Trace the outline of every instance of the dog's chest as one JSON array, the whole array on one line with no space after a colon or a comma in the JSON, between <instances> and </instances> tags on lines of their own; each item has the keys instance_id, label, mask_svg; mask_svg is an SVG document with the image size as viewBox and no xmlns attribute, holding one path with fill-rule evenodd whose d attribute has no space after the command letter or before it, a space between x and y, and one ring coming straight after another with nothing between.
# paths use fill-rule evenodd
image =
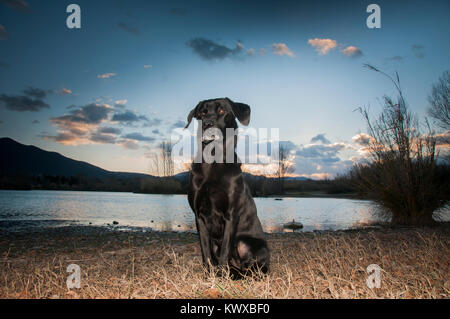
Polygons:
<instances>
[{"instance_id":1,"label":"dog's chest","mask_svg":"<svg viewBox=\"0 0 450 319\"><path fill-rule=\"evenodd\" d=\"M211 216L211 218L215 218L219 217L228 218L229 207L232 206L238 191L238 186L242 181L242 174L239 166L229 165L208 165L205 164L196 166L192 173L191 186L193 192L194 208L196 214L204 217Z\"/></svg>"},{"instance_id":2,"label":"dog's chest","mask_svg":"<svg viewBox=\"0 0 450 319\"><path fill-rule=\"evenodd\" d=\"M212 215L225 215L227 212L229 204L229 196L223 186L214 182L204 182L198 190L196 198L197 198L197 210L199 214L205 217Z\"/></svg>"}]
</instances>

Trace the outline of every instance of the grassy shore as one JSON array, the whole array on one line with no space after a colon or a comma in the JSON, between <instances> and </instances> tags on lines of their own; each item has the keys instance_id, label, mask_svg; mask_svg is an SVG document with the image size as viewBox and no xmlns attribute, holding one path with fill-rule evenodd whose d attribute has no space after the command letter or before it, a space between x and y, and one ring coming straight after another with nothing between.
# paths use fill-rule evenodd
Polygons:
<instances>
[{"instance_id":1,"label":"grassy shore","mask_svg":"<svg viewBox=\"0 0 450 319\"><path fill-rule=\"evenodd\" d=\"M201 263L200 250L196 234L167 232L125 232L102 227L82 226L51 228L29 234L0 233L0 298L450 298L450 223L444 223L432 228L395 228L383 227L371 229L333 232L268 234L272 265L270 274L259 279L251 277L236 281L207 272ZM369 289L366 284L367 276L366 269L369 264L377 264L382 268L381 288ZM81 268L81 288L69 290L66 285L67 274L66 269L69 264L78 264Z\"/></svg>"}]
</instances>

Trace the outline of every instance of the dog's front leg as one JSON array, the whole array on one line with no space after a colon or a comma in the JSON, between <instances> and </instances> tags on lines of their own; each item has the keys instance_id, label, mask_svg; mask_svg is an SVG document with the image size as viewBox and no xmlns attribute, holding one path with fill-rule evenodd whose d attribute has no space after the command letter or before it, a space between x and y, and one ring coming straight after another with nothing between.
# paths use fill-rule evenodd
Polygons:
<instances>
[{"instance_id":1,"label":"dog's front leg","mask_svg":"<svg viewBox=\"0 0 450 319\"><path fill-rule=\"evenodd\" d=\"M198 234L200 239L200 243L202 254L203 263L208 267L211 265L214 265L214 260L212 259L211 252L211 242L208 230L204 221L202 218L197 218L197 226Z\"/></svg>"},{"instance_id":2,"label":"dog's front leg","mask_svg":"<svg viewBox=\"0 0 450 319\"><path fill-rule=\"evenodd\" d=\"M228 265L228 264L230 257L232 243L232 239L234 238L234 228L233 220L230 213L229 217L230 216L228 220L226 220L225 225L224 233L221 246L219 259L218 264L222 266L224 266Z\"/></svg>"}]
</instances>

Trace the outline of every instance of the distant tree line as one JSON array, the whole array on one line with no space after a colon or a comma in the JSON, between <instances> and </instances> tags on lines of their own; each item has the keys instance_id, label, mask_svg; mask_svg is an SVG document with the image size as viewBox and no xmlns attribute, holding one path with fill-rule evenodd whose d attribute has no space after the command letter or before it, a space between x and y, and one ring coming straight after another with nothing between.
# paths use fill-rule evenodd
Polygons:
<instances>
[{"instance_id":1,"label":"distant tree line","mask_svg":"<svg viewBox=\"0 0 450 319\"><path fill-rule=\"evenodd\" d=\"M108 177L104 178L81 175L73 176L65 176L37 175L37 176L21 174L15 174L13 175L6 175L0 176L0 189L31 190L31 189L52 190L67 190L90 191L108 191L131 192L138 190L140 185L140 178L116 178Z\"/></svg>"},{"instance_id":2,"label":"distant tree line","mask_svg":"<svg viewBox=\"0 0 450 319\"><path fill-rule=\"evenodd\" d=\"M157 194L187 194L189 179L187 174L181 177L168 176L162 177L151 176L139 178L106 178L92 177L81 175L68 177L64 176L38 175L40 176L22 175L6 175L0 176L0 189L21 190L59 190L92 191L131 192ZM255 197L280 196L306 196L316 195L320 196L335 195L340 195L357 196L357 189L352 185L351 179L347 176L340 176L332 180L299 180L284 178L282 192L280 192L280 179L278 176L273 178L248 174L244 174L245 179Z\"/></svg>"}]
</instances>

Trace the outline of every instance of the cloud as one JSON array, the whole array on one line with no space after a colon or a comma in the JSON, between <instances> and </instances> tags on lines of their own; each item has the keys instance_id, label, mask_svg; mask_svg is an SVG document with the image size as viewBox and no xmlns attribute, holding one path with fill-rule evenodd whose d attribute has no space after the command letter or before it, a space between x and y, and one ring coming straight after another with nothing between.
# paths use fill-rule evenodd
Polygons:
<instances>
[{"instance_id":1,"label":"cloud","mask_svg":"<svg viewBox=\"0 0 450 319\"><path fill-rule=\"evenodd\" d=\"M107 144L115 144L116 142L116 136L111 134L103 134L98 132L94 132L90 135L89 139L90 141L98 143Z\"/></svg>"},{"instance_id":2,"label":"cloud","mask_svg":"<svg viewBox=\"0 0 450 319\"><path fill-rule=\"evenodd\" d=\"M363 55L362 50L354 46L348 46L348 47L342 50L342 53L347 56L354 58L358 58L362 56Z\"/></svg>"},{"instance_id":3,"label":"cloud","mask_svg":"<svg viewBox=\"0 0 450 319\"><path fill-rule=\"evenodd\" d=\"M263 56L266 54L266 50L264 48L260 48L259 50L259 54Z\"/></svg>"},{"instance_id":4,"label":"cloud","mask_svg":"<svg viewBox=\"0 0 450 319\"><path fill-rule=\"evenodd\" d=\"M118 135L121 133L121 129L113 127L102 127L98 129L98 132L101 133L111 134Z\"/></svg>"},{"instance_id":5,"label":"cloud","mask_svg":"<svg viewBox=\"0 0 450 319\"><path fill-rule=\"evenodd\" d=\"M144 121L143 127L150 127L160 125L162 122L162 120L157 118L153 118L149 120L145 122Z\"/></svg>"},{"instance_id":6,"label":"cloud","mask_svg":"<svg viewBox=\"0 0 450 319\"><path fill-rule=\"evenodd\" d=\"M26 1L22 0L0 0L2 3L11 8L16 9L23 12L27 12L31 10L31 9L29 5Z\"/></svg>"},{"instance_id":7,"label":"cloud","mask_svg":"<svg viewBox=\"0 0 450 319\"><path fill-rule=\"evenodd\" d=\"M69 115L66 115L59 117L52 118L52 122L57 124L70 123L94 124L98 124L107 119L109 114L113 111L112 107L106 104L96 104L92 103L75 110L71 111Z\"/></svg>"},{"instance_id":8,"label":"cloud","mask_svg":"<svg viewBox=\"0 0 450 319\"><path fill-rule=\"evenodd\" d=\"M184 128L186 124L184 121L178 120L178 121L173 124L172 123L172 128Z\"/></svg>"},{"instance_id":9,"label":"cloud","mask_svg":"<svg viewBox=\"0 0 450 319\"><path fill-rule=\"evenodd\" d=\"M155 126L161 124L162 121L160 119L156 118L149 119L148 117L144 115L140 115L132 111L128 110L123 110L125 111L113 114L111 121L113 122L117 122L123 125L130 126L134 126L140 122L141 122L144 127L148 127ZM120 108L124 108L125 106L121 104L116 104L115 107L119 106Z\"/></svg>"},{"instance_id":10,"label":"cloud","mask_svg":"<svg viewBox=\"0 0 450 319\"><path fill-rule=\"evenodd\" d=\"M331 142L327 139L325 137L326 134L324 133L320 134L319 134L315 136L311 139L311 143L315 143L320 141L321 142L324 144L330 144Z\"/></svg>"},{"instance_id":11,"label":"cloud","mask_svg":"<svg viewBox=\"0 0 450 319\"><path fill-rule=\"evenodd\" d=\"M138 36L140 35L140 30L137 28L133 26L131 26L125 23L121 22L120 21L117 25L123 30L128 33Z\"/></svg>"},{"instance_id":12,"label":"cloud","mask_svg":"<svg viewBox=\"0 0 450 319\"><path fill-rule=\"evenodd\" d=\"M112 118L113 123L114 122L119 122L123 124L130 125L136 122L143 121L149 121L149 120L146 116L142 115L138 115L131 111L127 110L121 113L115 113Z\"/></svg>"},{"instance_id":13,"label":"cloud","mask_svg":"<svg viewBox=\"0 0 450 319\"><path fill-rule=\"evenodd\" d=\"M34 120L30 123L34 124L38 124L41 122L38 120Z\"/></svg>"},{"instance_id":14,"label":"cloud","mask_svg":"<svg viewBox=\"0 0 450 319\"><path fill-rule=\"evenodd\" d=\"M31 87L29 87L23 90L24 94L30 97L38 99L44 99L47 95L47 91L37 88Z\"/></svg>"},{"instance_id":15,"label":"cloud","mask_svg":"<svg viewBox=\"0 0 450 319\"><path fill-rule=\"evenodd\" d=\"M419 44L415 44L411 46L413 53L417 58L424 58L425 54L424 53L424 46Z\"/></svg>"},{"instance_id":16,"label":"cloud","mask_svg":"<svg viewBox=\"0 0 450 319\"><path fill-rule=\"evenodd\" d=\"M68 95L72 94L72 91L70 89L62 88L61 90L57 91L57 94L62 95Z\"/></svg>"},{"instance_id":17,"label":"cloud","mask_svg":"<svg viewBox=\"0 0 450 319\"><path fill-rule=\"evenodd\" d=\"M279 146L282 147L288 151L292 151L296 149L297 149L297 147L293 142L289 141L279 141Z\"/></svg>"},{"instance_id":18,"label":"cloud","mask_svg":"<svg viewBox=\"0 0 450 319\"><path fill-rule=\"evenodd\" d=\"M295 54L289 49L285 43L276 43L272 44L272 50L273 54L282 56L285 55L289 56L290 57L295 57Z\"/></svg>"},{"instance_id":19,"label":"cloud","mask_svg":"<svg viewBox=\"0 0 450 319\"><path fill-rule=\"evenodd\" d=\"M235 57L242 52L243 46L240 42L237 43L235 48L232 49L208 39L204 38L193 38L185 44L192 49L195 54L199 55L203 59L209 61L219 60L223 60L227 58L231 58Z\"/></svg>"},{"instance_id":20,"label":"cloud","mask_svg":"<svg viewBox=\"0 0 450 319\"><path fill-rule=\"evenodd\" d=\"M116 142L121 146L126 149L133 150L135 150L139 148L139 145L137 141L133 140L123 139L124 140L120 140Z\"/></svg>"},{"instance_id":21,"label":"cloud","mask_svg":"<svg viewBox=\"0 0 450 319\"><path fill-rule=\"evenodd\" d=\"M294 171L287 176L301 176L309 178L318 179L331 178L342 173L352 167L353 161L349 159L342 159L341 156L348 156L349 151L354 150L354 146L344 142L332 143L325 137L325 133L316 135L312 139L313 141L320 142L306 145L297 145L291 141L279 141L279 145L287 149L288 151L287 163ZM272 162L268 164L262 164L267 162L262 161L257 164L245 164L245 170L251 173L258 174L264 174L272 177L279 167L272 156ZM276 154L277 150L275 145L270 146L271 142L259 143L259 148L268 151L272 148L272 153ZM270 151L268 156L271 157Z\"/></svg>"},{"instance_id":22,"label":"cloud","mask_svg":"<svg viewBox=\"0 0 450 319\"><path fill-rule=\"evenodd\" d=\"M7 39L9 34L8 33L3 25L0 24L0 40L5 40Z\"/></svg>"},{"instance_id":23,"label":"cloud","mask_svg":"<svg viewBox=\"0 0 450 319\"><path fill-rule=\"evenodd\" d=\"M100 140L99 133L96 132L99 125L107 120L110 113L113 112L113 108L106 104L96 104L92 103L78 108L71 111L69 114L58 117L54 117L50 119L50 122L58 127L58 134L55 136L46 135L41 137L61 143L65 145L70 145L87 144L92 141L96 142ZM94 141L92 138L93 135Z\"/></svg>"},{"instance_id":24,"label":"cloud","mask_svg":"<svg viewBox=\"0 0 450 319\"><path fill-rule=\"evenodd\" d=\"M121 100L115 100L114 103L114 107L119 108L125 108L125 104L129 101L127 99L123 99Z\"/></svg>"},{"instance_id":25,"label":"cloud","mask_svg":"<svg viewBox=\"0 0 450 319\"><path fill-rule=\"evenodd\" d=\"M353 163L351 160L343 160L339 157L340 152L351 147L351 146L345 143L333 143L329 144L315 144L303 146L300 146L297 152L294 160L295 164L295 173L296 175L314 179L320 179L331 178L347 170L352 167Z\"/></svg>"},{"instance_id":26,"label":"cloud","mask_svg":"<svg viewBox=\"0 0 450 319\"><path fill-rule=\"evenodd\" d=\"M317 158L324 159L328 158L328 161L334 161L334 159L339 152L349 147L346 143L335 143L331 144L309 144L301 147L295 154L307 158Z\"/></svg>"},{"instance_id":27,"label":"cloud","mask_svg":"<svg viewBox=\"0 0 450 319\"><path fill-rule=\"evenodd\" d=\"M10 110L14 111L23 112L27 111L36 112L42 109L51 107L42 100L47 96L47 91L42 90L37 88L29 87L23 91L24 95L12 95L0 94L0 105Z\"/></svg>"},{"instance_id":28,"label":"cloud","mask_svg":"<svg viewBox=\"0 0 450 319\"><path fill-rule=\"evenodd\" d=\"M328 173L313 173L311 174L302 174L299 176L303 177L316 180L330 179L334 176L332 174Z\"/></svg>"},{"instance_id":29,"label":"cloud","mask_svg":"<svg viewBox=\"0 0 450 319\"><path fill-rule=\"evenodd\" d=\"M352 137L352 140L353 142L363 146L368 146L374 139L373 137L365 133L360 133Z\"/></svg>"},{"instance_id":30,"label":"cloud","mask_svg":"<svg viewBox=\"0 0 450 319\"><path fill-rule=\"evenodd\" d=\"M46 140L51 140L60 143L64 145L71 145L86 144L88 143L86 139L82 139L78 136L69 132L59 132L56 136L44 135L37 135L40 137Z\"/></svg>"},{"instance_id":31,"label":"cloud","mask_svg":"<svg viewBox=\"0 0 450 319\"><path fill-rule=\"evenodd\" d=\"M149 65L144 65L144 69L147 69L152 68L152 65L148 64Z\"/></svg>"},{"instance_id":32,"label":"cloud","mask_svg":"<svg viewBox=\"0 0 450 319\"><path fill-rule=\"evenodd\" d=\"M311 46L313 46L320 55L325 55L331 50L336 48L337 46L337 42L336 40L315 38L316 39L309 39L308 42Z\"/></svg>"},{"instance_id":33,"label":"cloud","mask_svg":"<svg viewBox=\"0 0 450 319\"><path fill-rule=\"evenodd\" d=\"M127 149L139 149L139 142L153 142L155 138L137 133L130 133L119 137L122 132L121 128L108 125L106 124L114 124L131 125L142 121L147 126L154 123L154 121L160 121L158 118L151 121L145 116L137 114L128 110L122 112L116 113L115 108L107 104L100 104L92 103L79 107L71 107L69 113L58 117L54 117L50 119L51 123L56 126L58 130L56 135L40 135L42 138L60 143L64 145L74 145L98 143L107 144L115 144ZM127 101L118 101L122 103Z\"/></svg>"},{"instance_id":34,"label":"cloud","mask_svg":"<svg viewBox=\"0 0 450 319\"><path fill-rule=\"evenodd\" d=\"M123 136L125 138L130 140L141 141L147 142L151 142L155 141L155 137L145 136L140 133L131 133Z\"/></svg>"},{"instance_id":35,"label":"cloud","mask_svg":"<svg viewBox=\"0 0 450 319\"><path fill-rule=\"evenodd\" d=\"M117 75L116 73L104 73L106 74L101 74L97 75L97 78L102 79L107 79L113 77Z\"/></svg>"},{"instance_id":36,"label":"cloud","mask_svg":"<svg viewBox=\"0 0 450 319\"><path fill-rule=\"evenodd\" d=\"M252 48L251 48L247 50L247 54L251 56L254 56L255 54L255 50Z\"/></svg>"},{"instance_id":37,"label":"cloud","mask_svg":"<svg viewBox=\"0 0 450 319\"><path fill-rule=\"evenodd\" d=\"M361 160L365 160L370 154L371 153L370 146L371 143L375 142L375 139L371 136L365 133L360 133L352 137L352 141L358 145L357 152L363 158L355 160L356 161L361 162Z\"/></svg>"},{"instance_id":38,"label":"cloud","mask_svg":"<svg viewBox=\"0 0 450 319\"><path fill-rule=\"evenodd\" d=\"M107 144L115 144L117 141L117 137L121 132L120 128L108 127L100 127L97 125L90 125L87 131L82 130L77 130L71 129L71 131L64 131L59 133L56 137L49 138L65 144L70 144L74 145L79 144L87 144L92 142L96 143Z\"/></svg>"}]
</instances>

